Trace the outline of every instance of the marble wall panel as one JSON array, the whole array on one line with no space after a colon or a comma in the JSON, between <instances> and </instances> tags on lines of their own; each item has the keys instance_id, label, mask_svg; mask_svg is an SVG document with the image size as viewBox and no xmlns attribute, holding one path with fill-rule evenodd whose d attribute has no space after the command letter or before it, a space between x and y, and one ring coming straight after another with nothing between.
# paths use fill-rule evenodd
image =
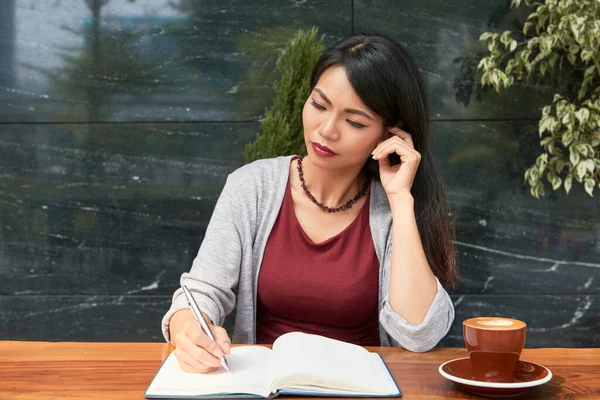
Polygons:
<instances>
[{"instance_id":1,"label":"marble wall panel","mask_svg":"<svg viewBox=\"0 0 600 400\"><path fill-rule=\"evenodd\" d=\"M120 0L100 1L64 0L57 2L20 0L14 2L14 13L10 8L2 9L0 32L14 32L14 35L0 34L0 57L0 71L7 71L0 87L0 102L4 105L0 120L15 122L38 121L184 121L197 120L222 121L257 119L271 101L276 59L284 44L298 28L316 26L332 41L351 32L351 1L337 0L328 2L285 0L220 1L212 0L154 0L138 1ZM13 70L12 79L8 77L8 70Z\"/></svg>"},{"instance_id":2,"label":"marble wall panel","mask_svg":"<svg viewBox=\"0 0 600 400\"><path fill-rule=\"evenodd\" d=\"M171 293L181 273L190 267L227 174L243 164L244 145L255 137L258 127L256 123L213 124L209 123L161 124L132 124L0 125L0 280L0 293L57 294L128 294L150 287L154 293Z\"/></svg>"},{"instance_id":3,"label":"marble wall panel","mask_svg":"<svg viewBox=\"0 0 600 400\"><path fill-rule=\"evenodd\" d=\"M456 316L450 331L439 345L445 347L464 347L462 328L462 321L475 316L501 315L522 320L527 324L526 348L543 347L600 347L600 336L598 332L600 328L600 297L597 292L593 295L506 295L488 296L474 295L452 296L455 306Z\"/></svg>"},{"instance_id":4,"label":"marble wall panel","mask_svg":"<svg viewBox=\"0 0 600 400\"><path fill-rule=\"evenodd\" d=\"M241 165L244 144L256 135L257 124L164 124L34 125L0 125L0 215L3 223L0 232L0 275L9 279L1 292L7 294L124 294L145 290L170 295L176 286L179 275L191 265L227 173ZM457 248L461 277L453 294L598 293L600 283L600 209L595 200L575 188L569 196L560 193L541 200L531 198L520 176L527 156L536 151L533 126L515 122L434 122L434 142L438 160L447 185L457 226ZM508 143L498 152L499 142Z\"/></svg>"},{"instance_id":5,"label":"marble wall panel","mask_svg":"<svg viewBox=\"0 0 600 400\"><path fill-rule=\"evenodd\" d=\"M508 8L508 0L469 0L462 2L363 0L318 3L314 1L148 1L110 0L95 13L84 1L36 2L32 0L0 0L0 309L0 339L57 340L161 341L160 321L182 272L189 270L226 175L243 163L243 147L259 132L256 120L271 101L275 59L283 42L296 28L318 25L329 43L353 30L383 32L401 41L415 57L428 83L432 113L435 150L456 220L460 280L451 293L456 309L456 321L441 346L462 346L461 321L476 315L504 315L525 320L529 326L527 347L597 347L600 318L600 204L576 185L567 197L561 189L538 201L530 196L522 175L539 153L536 121L541 107L559 86L524 84L500 95L480 92L472 84L472 63L481 31L511 28L526 15Z\"/></svg>"},{"instance_id":6,"label":"marble wall panel","mask_svg":"<svg viewBox=\"0 0 600 400\"><path fill-rule=\"evenodd\" d=\"M562 188L555 192L547 185L547 195L539 200L532 197L523 178L524 171L534 162L539 150L536 124L516 121L439 121L432 124L436 157L446 185L456 223L457 238L456 243L460 268L460 278L456 293L518 294L533 293L600 293L600 205L597 198L588 196L578 183L567 196Z\"/></svg>"},{"instance_id":7,"label":"marble wall panel","mask_svg":"<svg viewBox=\"0 0 600 400\"><path fill-rule=\"evenodd\" d=\"M118 341L127 342L164 341L161 329L161 317L168 309L170 302L170 296L0 296L0 340L70 341Z\"/></svg>"},{"instance_id":8,"label":"marble wall panel","mask_svg":"<svg viewBox=\"0 0 600 400\"><path fill-rule=\"evenodd\" d=\"M540 118L541 106L551 103L557 84L548 82L539 84L530 83L516 84L513 88L498 95L495 91L481 91L474 79L479 56L485 48L478 40L482 33L487 31L500 32L521 27L528 14L525 7L509 9L509 0L466 0L462 1L412 0L355 0L354 5L354 32L377 32L391 36L404 45L415 58L426 79L430 97L431 115L433 119L521 119Z\"/></svg>"},{"instance_id":9,"label":"marble wall panel","mask_svg":"<svg viewBox=\"0 0 600 400\"><path fill-rule=\"evenodd\" d=\"M163 341L160 322L170 303L170 296L30 296L0 296L0 340L101 341ZM440 342L439 347L465 347L462 338L462 321L473 316L500 314L523 320L528 324L526 347L600 347L600 337L597 333L600 328L600 320L596 317L600 311L599 296L535 295L480 296L475 295L453 296L456 309L456 317L448 335ZM232 321L227 320L225 326L231 333Z\"/></svg>"}]
</instances>

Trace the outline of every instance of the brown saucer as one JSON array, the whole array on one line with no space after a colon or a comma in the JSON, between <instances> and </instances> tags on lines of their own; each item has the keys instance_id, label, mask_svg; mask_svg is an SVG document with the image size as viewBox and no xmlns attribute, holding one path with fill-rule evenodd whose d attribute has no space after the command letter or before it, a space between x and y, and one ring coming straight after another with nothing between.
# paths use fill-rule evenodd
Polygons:
<instances>
[{"instance_id":1,"label":"brown saucer","mask_svg":"<svg viewBox=\"0 0 600 400\"><path fill-rule=\"evenodd\" d=\"M518 362L514 382L510 383L501 383L478 381L473 378L473 373L470 359L467 357L449 361L443 364L439 368L440 374L451 381L456 383L471 392L479 395L495 397L504 397L515 396L547 382L552 378L552 374L550 370L543 366L530 362L522 360Z\"/></svg>"}]
</instances>

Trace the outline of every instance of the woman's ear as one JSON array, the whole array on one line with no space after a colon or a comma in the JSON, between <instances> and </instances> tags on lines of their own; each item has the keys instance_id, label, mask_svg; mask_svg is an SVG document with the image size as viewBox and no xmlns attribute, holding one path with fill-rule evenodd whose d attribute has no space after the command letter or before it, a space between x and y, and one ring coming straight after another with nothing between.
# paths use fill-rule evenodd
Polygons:
<instances>
[{"instance_id":1,"label":"woman's ear","mask_svg":"<svg viewBox=\"0 0 600 400\"><path fill-rule=\"evenodd\" d=\"M386 128L384 134L384 140L386 140L393 136L395 135L391 132L390 132L388 128ZM401 129L404 124L405 123L401 120L399 120L395 127Z\"/></svg>"}]
</instances>

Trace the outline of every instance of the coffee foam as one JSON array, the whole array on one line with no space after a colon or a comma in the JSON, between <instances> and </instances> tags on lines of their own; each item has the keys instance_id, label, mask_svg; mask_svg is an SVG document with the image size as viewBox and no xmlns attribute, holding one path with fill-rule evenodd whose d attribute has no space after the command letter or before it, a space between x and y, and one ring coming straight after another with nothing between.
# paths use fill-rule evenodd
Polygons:
<instances>
[{"instance_id":1,"label":"coffee foam","mask_svg":"<svg viewBox=\"0 0 600 400\"><path fill-rule=\"evenodd\" d=\"M514 325L513 321L504 320L494 319L493 320L483 321L478 322L479 324L487 326L509 326Z\"/></svg>"},{"instance_id":2,"label":"coffee foam","mask_svg":"<svg viewBox=\"0 0 600 400\"><path fill-rule=\"evenodd\" d=\"M476 318L472 318L465 321L465 325L476 328L486 329L503 330L521 329L527 325L523 322L518 320L508 318L500 317L478 317Z\"/></svg>"}]
</instances>

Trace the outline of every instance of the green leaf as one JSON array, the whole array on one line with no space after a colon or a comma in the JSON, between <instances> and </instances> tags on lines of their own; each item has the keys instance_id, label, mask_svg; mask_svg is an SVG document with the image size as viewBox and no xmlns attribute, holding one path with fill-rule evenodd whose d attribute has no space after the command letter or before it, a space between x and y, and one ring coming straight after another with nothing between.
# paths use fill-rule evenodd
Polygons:
<instances>
[{"instance_id":1,"label":"green leaf","mask_svg":"<svg viewBox=\"0 0 600 400\"><path fill-rule=\"evenodd\" d=\"M550 136L545 138L540 141L540 145L544 147L546 146L554 140L554 137Z\"/></svg>"},{"instance_id":2,"label":"green leaf","mask_svg":"<svg viewBox=\"0 0 600 400\"><path fill-rule=\"evenodd\" d=\"M484 41L492 37L493 37L494 34L489 32L485 32L480 36L479 41Z\"/></svg>"},{"instance_id":3,"label":"green leaf","mask_svg":"<svg viewBox=\"0 0 600 400\"><path fill-rule=\"evenodd\" d=\"M547 178L549 182L550 182L553 189L554 190L556 190L561 186L562 182L561 178L557 176L554 172L550 171L549 173L548 171Z\"/></svg>"},{"instance_id":4,"label":"green leaf","mask_svg":"<svg viewBox=\"0 0 600 400\"><path fill-rule=\"evenodd\" d=\"M585 191L592 197L593 197L593 192L595 184L595 183L594 179L590 178L586 180L584 184Z\"/></svg>"},{"instance_id":5,"label":"green leaf","mask_svg":"<svg viewBox=\"0 0 600 400\"><path fill-rule=\"evenodd\" d=\"M516 40L512 40L510 43L510 51L513 52L517 47L517 42Z\"/></svg>"},{"instance_id":6,"label":"green leaf","mask_svg":"<svg viewBox=\"0 0 600 400\"><path fill-rule=\"evenodd\" d=\"M576 116L580 123L581 124L582 124L588 121L589 117L590 114L588 109L586 108L582 108L576 112Z\"/></svg>"},{"instance_id":7,"label":"green leaf","mask_svg":"<svg viewBox=\"0 0 600 400\"><path fill-rule=\"evenodd\" d=\"M556 73L555 72L555 67L556 63L559 58L559 57L558 53L554 52L549 56L548 65L549 63L549 72L552 74Z\"/></svg>"},{"instance_id":8,"label":"green leaf","mask_svg":"<svg viewBox=\"0 0 600 400\"><path fill-rule=\"evenodd\" d=\"M556 190L562 185L562 180L560 177L556 176L552 182L551 182L553 190L557 191Z\"/></svg>"},{"instance_id":9,"label":"green leaf","mask_svg":"<svg viewBox=\"0 0 600 400\"><path fill-rule=\"evenodd\" d=\"M542 115L545 116L546 116L550 113L551 109L551 106L547 105L548 106L543 107L542 111Z\"/></svg>"},{"instance_id":10,"label":"green leaf","mask_svg":"<svg viewBox=\"0 0 600 400\"><path fill-rule=\"evenodd\" d=\"M539 64L539 67L540 73L542 77L545 76L547 69L547 63L545 61L541 61Z\"/></svg>"},{"instance_id":11,"label":"green leaf","mask_svg":"<svg viewBox=\"0 0 600 400\"><path fill-rule=\"evenodd\" d=\"M542 118L539 123L539 136L541 137L544 131L547 131L551 132L555 121L553 117L545 117L547 118Z\"/></svg>"},{"instance_id":12,"label":"green leaf","mask_svg":"<svg viewBox=\"0 0 600 400\"><path fill-rule=\"evenodd\" d=\"M580 159L580 156L576 149L575 150L574 146L571 146L569 147L570 153L569 159L573 167L575 167L578 163Z\"/></svg>"},{"instance_id":13,"label":"green leaf","mask_svg":"<svg viewBox=\"0 0 600 400\"><path fill-rule=\"evenodd\" d=\"M587 167L584 161L580 161L576 168L576 173L578 180L578 181L582 181L585 176L587 172Z\"/></svg>"},{"instance_id":14,"label":"green leaf","mask_svg":"<svg viewBox=\"0 0 600 400\"><path fill-rule=\"evenodd\" d=\"M574 139L572 131L568 131L562 134L562 143L565 148L569 146L572 142Z\"/></svg>"},{"instance_id":15,"label":"green leaf","mask_svg":"<svg viewBox=\"0 0 600 400\"><path fill-rule=\"evenodd\" d=\"M546 152L538 157L536 161L536 165L538 169L539 175L542 176L544 175L542 175L546 168L548 163L547 161L548 155Z\"/></svg>"},{"instance_id":16,"label":"green leaf","mask_svg":"<svg viewBox=\"0 0 600 400\"><path fill-rule=\"evenodd\" d=\"M582 61L586 61L592 58L595 52L585 49L581 51L581 57Z\"/></svg>"},{"instance_id":17,"label":"green leaf","mask_svg":"<svg viewBox=\"0 0 600 400\"><path fill-rule=\"evenodd\" d=\"M489 73L487 72L483 72L481 78L481 82L480 82L482 87L486 86L488 83Z\"/></svg>"},{"instance_id":18,"label":"green leaf","mask_svg":"<svg viewBox=\"0 0 600 400\"><path fill-rule=\"evenodd\" d=\"M523 28L523 34L526 35L527 35L527 33L533 24L532 22L525 22Z\"/></svg>"},{"instance_id":19,"label":"green leaf","mask_svg":"<svg viewBox=\"0 0 600 400\"><path fill-rule=\"evenodd\" d=\"M565 125L572 125L575 119L575 118L572 112L568 112L564 114L562 119L561 122Z\"/></svg>"},{"instance_id":20,"label":"green leaf","mask_svg":"<svg viewBox=\"0 0 600 400\"><path fill-rule=\"evenodd\" d=\"M579 153L585 157L588 157L588 149L584 144L580 144L576 146Z\"/></svg>"},{"instance_id":21,"label":"green leaf","mask_svg":"<svg viewBox=\"0 0 600 400\"><path fill-rule=\"evenodd\" d=\"M585 164L588 171L592 174L594 173L595 168L595 164L593 160L591 159L587 159L589 160L585 160L584 164Z\"/></svg>"},{"instance_id":22,"label":"green leaf","mask_svg":"<svg viewBox=\"0 0 600 400\"><path fill-rule=\"evenodd\" d=\"M499 77L496 71L495 71L491 73L491 78L493 86L495 87L498 92L499 88Z\"/></svg>"},{"instance_id":23,"label":"green leaf","mask_svg":"<svg viewBox=\"0 0 600 400\"><path fill-rule=\"evenodd\" d=\"M544 184L543 186L542 182L538 182L538 183L535 188L536 188L536 192L537 196L535 196L539 199L540 196L544 196L545 195Z\"/></svg>"},{"instance_id":24,"label":"green leaf","mask_svg":"<svg viewBox=\"0 0 600 400\"><path fill-rule=\"evenodd\" d=\"M565 177L564 187L567 194L568 194L572 186L572 174L568 174L566 178Z\"/></svg>"},{"instance_id":25,"label":"green leaf","mask_svg":"<svg viewBox=\"0 0 600 400\"><path fill-rule=\"evenodd\" d=\"M528 181L530 185L534 186L539 179L539 172L537 168L533 167L528 170L529 172L529 179Z\"/></svg>"}]
</instances>

